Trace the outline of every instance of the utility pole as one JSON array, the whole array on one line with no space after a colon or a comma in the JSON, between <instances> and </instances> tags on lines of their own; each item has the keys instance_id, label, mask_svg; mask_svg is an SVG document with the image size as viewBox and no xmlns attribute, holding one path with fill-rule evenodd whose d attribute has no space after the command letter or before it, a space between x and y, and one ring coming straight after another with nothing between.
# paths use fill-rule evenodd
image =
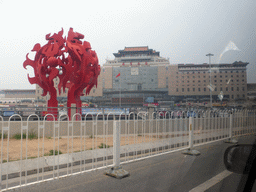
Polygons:
<instances>
[{"instance_id":1,"label":"utility pole","mask_svg":"<svg viewBox=\"0 0 256 192\"><path fill-rule=\"evenodd\" d=\"M213 56L215 55L210 53L205 55L209 57L210 73L210 105L212 109L212 90L211 77L211 56Z\"/></svg>"}]
</instances>

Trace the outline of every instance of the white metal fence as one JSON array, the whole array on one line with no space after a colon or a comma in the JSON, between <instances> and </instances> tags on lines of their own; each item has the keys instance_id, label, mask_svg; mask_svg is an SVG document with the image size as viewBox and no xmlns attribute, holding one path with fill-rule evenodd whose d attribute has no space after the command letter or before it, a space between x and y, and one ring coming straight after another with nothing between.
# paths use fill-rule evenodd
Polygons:
<instances>
[{"instance_id":1,"label":"white metal fence","mask_svg":"<svg viewBox=\"0 0 256 192\"><path fill-rule=\"evenodd\" d=\"M80 114L75 114L71 121L61 121L62 117L61 115L57 121L47 121L47 116L54 116L48 113L42 121L30 121L30 118L37 116L36 114L28 116L27 121L22 121L21 115L12 115L7 122L0 115L1 143L1 159L0 176L1 190L5 190L13 188L68 176L100 169L105 169L116 164L121 164L179 150L184 150L195 146L226 139L234 136L238 136L255 133L256 125L256 117L255 111L243 110L239 111L201 111L194 117L188 117L184 114L179 118L174 118L173 113L145 113L114 116L112 113L105 116L101 113L96 115L86 114L92 118L82 119ZM115 131L113 127L117 128L120 134L114 135ZM20 121L11 121L14 119L20 118ZM115 147L119 147L117 152Z\"/></svg>"}]
</instances>

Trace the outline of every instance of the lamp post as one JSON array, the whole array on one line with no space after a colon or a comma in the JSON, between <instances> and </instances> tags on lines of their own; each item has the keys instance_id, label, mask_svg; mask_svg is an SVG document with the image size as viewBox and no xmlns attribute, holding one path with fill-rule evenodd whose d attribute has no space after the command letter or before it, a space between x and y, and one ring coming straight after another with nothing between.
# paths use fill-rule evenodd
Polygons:
<instances>
[{"instance_id":1,"label":"lamp post","mask_svg":"<svg viewBox=\"0 0 256 192\"><path fill-rule=\"evenodd\" d=\"M211 77L211 56L213 56L215 55L210 53L205 55L209 57L210 73L210 105L212 109L212 90Z\"/></svg>"}]
</instances>

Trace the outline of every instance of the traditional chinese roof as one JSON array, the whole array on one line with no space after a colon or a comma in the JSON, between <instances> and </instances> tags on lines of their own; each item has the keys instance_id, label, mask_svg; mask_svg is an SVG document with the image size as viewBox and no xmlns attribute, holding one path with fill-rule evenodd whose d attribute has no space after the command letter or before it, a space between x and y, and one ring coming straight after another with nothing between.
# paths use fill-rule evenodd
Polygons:
<instances>
[{"instance_id":1,"label":"traditional chinese roof","mask_svg":"<svg viewBox=\"0 0 256 192\"><path fill-rule=\"evenodd\" d=\"M147 51L148 50L148 46L143 46L139 47L125 47L124 51Z\"/></svg>"},{"instance_id":2,"label":"traditional chinese roof","mask_svg":"<svg viewBox=\"0 0 256 192\"><path fill-rule=\"evenodd\" d=\"M147 55L153 56L154 55L159 56L160 54L160 53L155 51L155 50L147 48L149 47L147 46L140 46L136 47L125 47L124 50L119 50L118 53L114 53L112 54L116 57L123 57L127 55L133 55L133 56L142 54Z\"/></svg>"}]
</instances>

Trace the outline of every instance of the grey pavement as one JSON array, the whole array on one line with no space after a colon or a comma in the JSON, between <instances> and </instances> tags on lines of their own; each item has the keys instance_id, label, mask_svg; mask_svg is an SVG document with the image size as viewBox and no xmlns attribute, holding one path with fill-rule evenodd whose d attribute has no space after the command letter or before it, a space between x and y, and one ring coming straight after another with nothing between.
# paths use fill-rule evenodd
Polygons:
<instances>
[{"instance_id":1,"label":"grey pavement","mask_svg":"<svg viewBox=\"0 0 256 192\"><path fill-rule=\"evenodd\" d=\"M126 171L130 172L130 176L122 179L117 179L104 175L104 170L99 170L66 177L58 180L48 181L16 189L14 191L168 191L181 192L188 191L194 188L222 172L225 170L223 162L223 156L225 149L231 145L221 141L216 142L196 147L194 148L201 152L201 156L191 156L183 155L180 151L158 156L121 165ZM224 181L229 181L226 177L224 180L209 188L209 191L230 191L230 188L226 187L225 190L222 190L221 186L225 185ZM253 143L255 136L243 136L238 138L240 143ZM232 173L229 177L235 181L239 180L239 175Z\"/></svg>"}]
</instances>

